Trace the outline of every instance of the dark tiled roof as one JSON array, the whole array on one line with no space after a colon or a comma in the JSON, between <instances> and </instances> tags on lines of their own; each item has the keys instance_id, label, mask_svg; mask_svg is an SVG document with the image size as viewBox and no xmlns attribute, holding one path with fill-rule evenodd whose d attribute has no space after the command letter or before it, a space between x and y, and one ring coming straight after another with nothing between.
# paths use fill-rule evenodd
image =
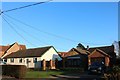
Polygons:
<instances>
[{"instance_id":1,"label":"dark tiled roof","mask_svg":"<svg viewBox=\"0 0 120 80\"><path fill-rule=\"evenodd\" d=\"M65 57L76 55L81 55L79 54L83 55L87 55L87 54L86 50L81 50L83 49L78 50L74 48L73 48L65 54Z\"/></svg>"},{"instance_id":2,"label":"dark tiled roof","mask_svg":"<svg viewBox=\"0 0 120 80\"><path fill-rule=\"evenodd\" d=\"M95 49L100 52L104 55L110 57L108 54L103 51L99 49Z\"/></svg>"},{"instance_id":3,"label":"dark tiled roof","mask_svg":"<svg viewBox=\"0 0 120 80\"><path fill-rule=\"evenodd\" d=\"M108 54L114 53L114 46L112 45L110 46L105 46L99 47L89 48L89 50L88 51L92 53L95 49L98 49L103 51Z\"/></svg>"},{"instance_id":4,"label":"dark tiled roof","mask_svg":"<svg viewBox=\"0 0 120 80\"><path fill-rule=\"evenodd\" d=\"M48 46L46 47L36 48L23 50L18 51L11 54L5 57L6 58L16 58L29 57L40 57L48 50L53 46Z\"/></svg>"},{"instance_id":5,"label":"dark tiled roof","mask_svg":"<svg viewBox=\"0 0 120 80\"><path fill-rule=\"evenodd\" d=\"M77 49L75 50L81 53L79 54L89 54L90 52L84 49Z\"/></svg>"}]
</instances>

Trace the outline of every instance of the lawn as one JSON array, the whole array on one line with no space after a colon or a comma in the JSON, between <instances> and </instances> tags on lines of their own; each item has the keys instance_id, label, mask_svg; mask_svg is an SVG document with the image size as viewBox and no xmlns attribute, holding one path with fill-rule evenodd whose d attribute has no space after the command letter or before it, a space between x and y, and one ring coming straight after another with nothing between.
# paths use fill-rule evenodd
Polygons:
<instances>
[{"instance_id":1,"label":"lawn","mask_svg":"<svg viewBox=\"0 0 120 80\"><path fill-rule=\"evenodd\" d=\"M75 68L77 69L72 68L74 69L70 68L70 70L68 67L67 69L59 70L52 70L40 71L28 70L26 74L25 78L49 78L53 75L66 75L70 74L70 75L83 73L83 69Z\"/></svg>"},{"instance_id":2,"label":"lawn","mask_svg":"<svg viewBox=\"0 0 120 80\"><path fill-rule=\"evenodd\" d=\"M25 78L50 78L52 74L53 75L59 75L65 73L62 71L27 71Z\"/></svg>"}]
</instances>

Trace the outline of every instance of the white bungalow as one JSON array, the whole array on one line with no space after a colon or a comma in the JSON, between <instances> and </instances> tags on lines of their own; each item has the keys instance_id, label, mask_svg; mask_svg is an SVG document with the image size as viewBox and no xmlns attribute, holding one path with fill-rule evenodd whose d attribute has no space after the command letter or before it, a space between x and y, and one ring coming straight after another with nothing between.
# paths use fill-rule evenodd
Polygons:
<instances>
[{"instance_id":1,"label":"white bungalow","mask_svg":"<svg viewBox=\"0 0 120 80\"><path fill-rule=\"evenodd\" d=\"M4 61L6 61L6 64L17 65L25 65L29 68L41 68L42 67L42 63L41 65L43 59L47 60L46 61L58 59L58 60L62 60L62 59L58 54L58 53L54 47L52 46L49 46L45 47L31 49L28 49L15 52L5 57L4 56Z\"/></svg>"}]
</instances>

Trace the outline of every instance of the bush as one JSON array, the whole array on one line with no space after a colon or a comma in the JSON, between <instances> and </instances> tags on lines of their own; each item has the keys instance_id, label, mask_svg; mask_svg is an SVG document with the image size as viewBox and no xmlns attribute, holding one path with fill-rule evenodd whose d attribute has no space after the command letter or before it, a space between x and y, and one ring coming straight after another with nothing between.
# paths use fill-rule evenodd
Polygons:
<instances>
[{"instance_id":1,"label":"bush","mask_svg":"<svg viewBox=\"0 0 120 80\"><path fill-rule=\"evenodd\" d=\"M17 78L24 78L27 70L26 66L22 65L1 65L0 66L2 66L2 75L11 76Z\"/></svg>"},{"instance_id":2,"label":"bush","mask_svg":"<svg viewBox=\"0 0 120 80\"><path fill-rule=\"evenodd\" d=\"M120 80L120 66L114 66L110 68L109 69L106 73L107 73L107 75L108 79L115 80Z\"/></svg>"}]
</instances>

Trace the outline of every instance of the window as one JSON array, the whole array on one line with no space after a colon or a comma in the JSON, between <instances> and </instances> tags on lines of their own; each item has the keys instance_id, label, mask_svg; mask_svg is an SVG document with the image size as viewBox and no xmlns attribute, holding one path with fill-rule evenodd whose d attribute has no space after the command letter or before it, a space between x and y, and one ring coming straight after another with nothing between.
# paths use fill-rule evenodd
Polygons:
<instances>
[{"instance_id":1,"label":"window","mask_svg":"<svg viewBox=\"0 0 120 80\"><path fill-rule=\"evenodd\" d=\"M14 58L12 58L9 60L13 63L14 62Z\"/></svg>"},{"instance_id":2,"label":"window","mask_svg":"<svg viewBox=\"0 0 120 80\"><path fill-rule=\"evenodd\" d=\"M67 62L70 67L70 65L71 61L70 63L69 59Z\"/></svg>"},{"instance_id":3,"label":"window","mask_svg":"<svg viewBox=\"0 0 120 80\"><path fill-rule=\"evenodd\" d=\"M37 62L37 58L33 58L33 62L36 63Z\"/></svg>"},{"instance_id":4,"label":"window","mask_svg":"<svg viewBox=\"0 0 120 80\"><path fill-rule=\"evenodd\" d=\"M26 59L26 63L28 64L29 63L29 59Z\"/></svg>"},{"instance_id":5,"label":"window","mask_svg":"<svg viewBox=\"0 0 120 80\"><path fill-rule=\"evenodd\" d=\"M4 59L4 62L7 62L7 59Z\"/></svg>"},{"instance_id":6,"label":"window","mask_svg":"<svg viewBox=\"0 0 120 80\"><path fill-rule=\"evenodd\" d=\"M19 59L19 63L22 63L22 59L23 58Z\"/></svg>"}]
</instances>

